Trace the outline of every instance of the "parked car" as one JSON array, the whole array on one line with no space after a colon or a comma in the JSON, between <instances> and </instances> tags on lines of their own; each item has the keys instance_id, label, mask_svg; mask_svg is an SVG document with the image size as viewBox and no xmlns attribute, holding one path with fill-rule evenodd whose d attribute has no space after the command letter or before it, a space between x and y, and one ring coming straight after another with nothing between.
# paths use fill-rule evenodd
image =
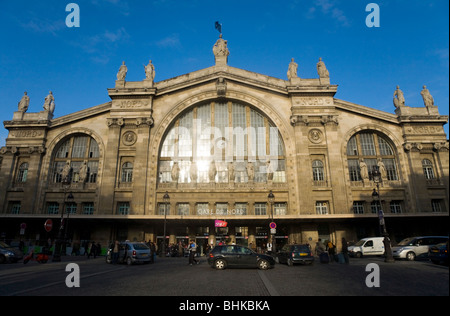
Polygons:
<instances>
[{"instance_id":1,"label":"parked car","mask_svg":"<svg viewBox=\"0 0 450 316\"><path fill-rule=\"evenodd\" d=\"M438 264L443 263L448 265L449 263L448 250L448 245L449 247L448 241L445 243L441 243L430 247L429 250L428 256L431 261L436 264Z\"/></svg>"},{"instance_id":2,"label":"parked car","mask_svg":"<svg viewBox=\"0 0 450 316\"><path fill-rule=\"evenodd\" d=\"M314 256L310 248L307 244L300 244L290 245L288 244L283 246L281 250L277 254L277 258L279 263L286 263L289 267L296 263L307 264L312 264L314 261Z\"/></svg>"},{"instance_id":3,"label":"parked car","mask_svg":"<svg viewBox=\"0 0 450 316\"><path fill-rule=\"evenodd\" d=\"M0 242L0 264L3 263L8 263L6 262L14 263L22 259L23 258L23 254L19 249L11 247L11 246L1 241Z\"/></svg>"},{"instance_id":4,"label":"parked car","mask_svg":"<svg viewBox=\"0 0 450 316\"><path fill-rule=\"evenodd\" d=\"M149 247L145 243L139 242L130 242L122 242L119 246L119 250L118 263L126 263L129 265L136 263L149 263L151 260L151 251ZM110 247L107 252L106 261L108 263L113 263L112 253L113 249Z\"/></svg>"},{"instance_id":5,"label":"parked car","mask_svg":"<svg viewBox=\"0 0 450 316\"><path fill-rule=\"evenodd\" d=\"M406 259L412 261L419 257L419 258L423 258L428 257L429 247L440 243L444 243L448 241L448 237L444 236L422 236L420 237L411 237L404 239L395 247L393 247L393 257L396 259Z\"/></svg>"},{"instance_id":6,"label":"parked car","mask_svg":"<svg viewBox=\"0 0 450 316\"><path fill-rule=\"evenodd\" d=\"M385 249L383 241L385 237L367 237L369 238L364 238L359 241L353 245L348 247L348 251L350 256L359 258L364 256L373 255L382 255L385 253Z\"/></svg>"},{"instance_id":7,"label":"parked car","mask_svg":"<svg viewBox=\"0 0 450 316\"><path fill-rule=\"evenodd\" d=\"M237 267L242 268L258 268L264 270L271 268L275 265L275 261L273 257L265 254L259 254L246 247L237 245L221 245L213 248L208 255L208 263L214 268L220 270Z\"/></svg>"}]
</instances>

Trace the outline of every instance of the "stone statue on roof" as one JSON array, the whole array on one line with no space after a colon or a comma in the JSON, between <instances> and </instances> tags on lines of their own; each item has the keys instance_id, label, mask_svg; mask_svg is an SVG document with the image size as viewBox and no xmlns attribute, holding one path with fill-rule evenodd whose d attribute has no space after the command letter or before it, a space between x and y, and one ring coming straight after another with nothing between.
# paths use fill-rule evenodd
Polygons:
<instances>
[{"instance_id":1,"label":"stone statue on roof","mask_svg":"<svg viewBox=\"0 0 450 316\"><path fill-rule=\"evenodd\" d=\"M154 65L153 65L151 60L150 60L148 65L145 66L146 79L151 80L153 82L155 78L155 69Z\"/></svg>"},{"instance_id":2,"label":"stone statue on roof","mask_svg":"<svg viewBox=\"0 0 450 316\"><path fill-rule=\"evenodd\" d=\"M127 73L128 70L126 64L125 66L125 62L124 60L117 74L117 80L125 80Z\"/></svg>"},{"instance_id":3,"label":"stone statue on roof","mask_svg":"<svg viewBox=\"0 0 450 316\"><path fill-rule=\"evenodd\" d=\"M43 107L45 111L49 111L52 115L55 109L55 100L51 90L49 93L47 97L45 99Z\"/></svg>"},{"instance_id":4,"label":"stone statue on roof","mask_svg":"<svg viewBox=\"0 0 450 316\"><path fill-rule=\"evenodd\" d=\"M294 60L294 58L292 58L290 63L289 66L287 74L288 79L290 80L294 78L298 78L298 73L297 75L298 69L298 65Z\"/></svg>"},{"instance_id":5,"label":"stone statue on roof","mask_svg":"<svg viewBox=\"0 0 450 316\"><path fill-rule=\"evenodd\" d=\"M222 34L220 34L219 39L218 39L213 47L213 51L215 58L216 64L218 65L225 66L227 63L228 57L230 53L227 47L227 41L222 38Z\"/></svg>"},{"instance_id":6,"label":"stone statue on roof","mask_svg":"<svg viewBox=\"0 0 450 316\"><path fill-rule=\"evenodd\" d=\"M319 78L329 78L329 72L326 67L324 62L323 62L321 57L320 56L319 61L317 64L317 69L319 76Z\"/></svg>"},{"instance_id":7,"label":"stone statue on roof","mask_svg":"<svg viewBox=\"0 0 450 316\"><path fill-rule=\"evenodd\" d=\"M425 106L428 107L434 106L434 100L429 91L424 84L422 92L421 93Z\"/></svg>"},{"instance_id":8,"label":"stone statue on roof","mask_svg":"<svg viewBox=\"0 0 450 316\"><path fill-rule=\"evenodd\" d=\"M30 100L29 95L28 97L27 92L24 92L24 96L23 96L18 104L18 111L22 112L26 112L27 111L29 106Z\"/></svg>"},{"instance_id":9,"label":"stone statue on roof","mask_svg":"<svg viewBox=\"0 0 450 316\"><path fill-rule=\"evenodd\" d=\"M394 104L396 108L398 108L402 106L405 106L405 100L404 95L402 91L399 87L398 84L394 93Z\"/></svg>"}]
</instances>

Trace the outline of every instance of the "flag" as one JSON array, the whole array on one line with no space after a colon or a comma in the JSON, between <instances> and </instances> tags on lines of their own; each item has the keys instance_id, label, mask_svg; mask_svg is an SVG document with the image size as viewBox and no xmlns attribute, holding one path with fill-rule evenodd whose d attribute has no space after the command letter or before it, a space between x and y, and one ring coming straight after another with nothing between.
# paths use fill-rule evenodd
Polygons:
<instances>
[{"instance_id":1,"label":"flag","mask_svg":"<svg viewBox=\"0 0 450 316\"><path fill-rule=\"evenodd\" d=\"M217 21L216 20L215 25L216 30L220 31L218 32L221 33L222 33L222 25Z\"/></svg>"}]
</instances>

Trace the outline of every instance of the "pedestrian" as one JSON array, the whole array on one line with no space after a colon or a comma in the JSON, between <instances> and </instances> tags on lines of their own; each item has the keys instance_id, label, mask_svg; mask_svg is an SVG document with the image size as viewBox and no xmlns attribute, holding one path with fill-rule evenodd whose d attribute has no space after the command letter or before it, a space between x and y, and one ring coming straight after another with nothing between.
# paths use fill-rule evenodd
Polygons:
<instances>
[{"instance_id":1,"label":"pedestrian","mask_svg":"<svg viewBox=\"0 0 450 316\"><path fill-rule=\"evenodd\" d=\"M197 250L196 242L195 244L194 240L191 240L189 246L189 264L192 265L195 263L195 264L199 264L199 262L195 259L195 255Z\"/></svg>"},{"instance_id":2,"label":"pedestrian","mask_svg":"<svg viewBox=\"0 0 450 316\"><path fill-rule=\"evenodd\" d=\"M155 262L156 254L156 247L155 243L151 241L150 244L151 255L151 259L150 263L154 263Z\"/></svg>"},{"instance_id":3,"label":"pedestrian","mask_svg":"<svg viewBox=\"0 0 450 316\"><path fill-rule=\"evenodd\" d=\"M330 262L336 261L337 263L336 249L335 245L330 241L327 242L326 249L327 250L330 257Z\"/></svg>"},{"instance_id":4,"label":"pedestrian","mask_svg":"<svg viewBox=\"0 0 450 316\"><path fill-rule=\"evenodd\" d=\"M345 238L343 236L342 238L342 253L344 257L344 260L346 264L349 264L348 246L348 244Z\"/></svg>"},{"instance_id":5,"label":"pedestrian","mask_svg":"<svg viewBox=\"0 0 450 316\"><path fill-rule=\"evenodd\" d=\"M112 262L113 264L117 264L118 262L120 247L118 240L116 240L112 248Z\"/></svg>"},{"instance_id":6,"label":"pedestrian","mask_svg":"<svg viewBox=\"0 0 450 316\"><path fill-rule=\"evenodd\" d=\"M90 250L88 256L88 260L92 254L93 255L95 260L96 256L96 252L97 253L95 242L92 242Z\"/></svg>"},{"instance_id":7,"label":"pedestrian","mask_svg":"<svg viewBox=\"0 0 450 316\"><path fill-rule=\"evenodd\" d=\"M324 253L326 251L326 247L325 246L321 240L321 238L319 238L315 248L316 255L320 256L320 254Z\"/></svg>"}]
</instances>

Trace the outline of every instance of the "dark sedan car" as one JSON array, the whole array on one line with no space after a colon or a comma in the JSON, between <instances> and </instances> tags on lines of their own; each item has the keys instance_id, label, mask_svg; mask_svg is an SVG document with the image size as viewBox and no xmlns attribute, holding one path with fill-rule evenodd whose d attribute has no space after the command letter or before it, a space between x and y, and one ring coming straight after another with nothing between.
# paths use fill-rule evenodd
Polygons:
<instances>
[{"instance_id":1,"label":"dark sedan car","mask_svg":"<svg viewBox=\"0 0 450 316\"><path fill-rule=\"evenodd\" d=\"M305 264L305 263L312 264L314 261L314 257L308 245L304 244L297 244L295 245L285 245L277 254L277 256L279 263L287 263L288 266L291 266L296 263L300 263Z\"/></svg>"},{"instance_id":2,"label":"dark sedan car","mask_svg":"<svg viewBox=\"0 0 450 316\"><path fill-rule=\"evenodd\" d=\"M433 263L438 264L443 263L448 265L449 263L448 250L448 242L446 243L441 243L430 247L428 255L429 258Z\"/></svg>"},{"instance_id":3,"label":"dark sedan car","mask_svg":"<svg viewBox=\"0 0 450 316\"><path fill-rule=\"evenodd\" d=\"M208 263L213 267L220 270L227 268L258 268L264 270L274 267L275 262L274 258L271 256L257 253L250 249L246 247L237 245L224 245L222 246L216 246L209 254L208 259Z\"/></svg>"},{"instance_id":4,"label":"dark sedan car","mask_svg":"<svg viewBox=\"0 0 450 316\"><path fill-rule=\"evenodd\" d=\"M19 250L5 243L0 241L0 263L8 263L6 262L14 263L22 259L23 257L23 253Z\"/></svg>"}]
</instances>

